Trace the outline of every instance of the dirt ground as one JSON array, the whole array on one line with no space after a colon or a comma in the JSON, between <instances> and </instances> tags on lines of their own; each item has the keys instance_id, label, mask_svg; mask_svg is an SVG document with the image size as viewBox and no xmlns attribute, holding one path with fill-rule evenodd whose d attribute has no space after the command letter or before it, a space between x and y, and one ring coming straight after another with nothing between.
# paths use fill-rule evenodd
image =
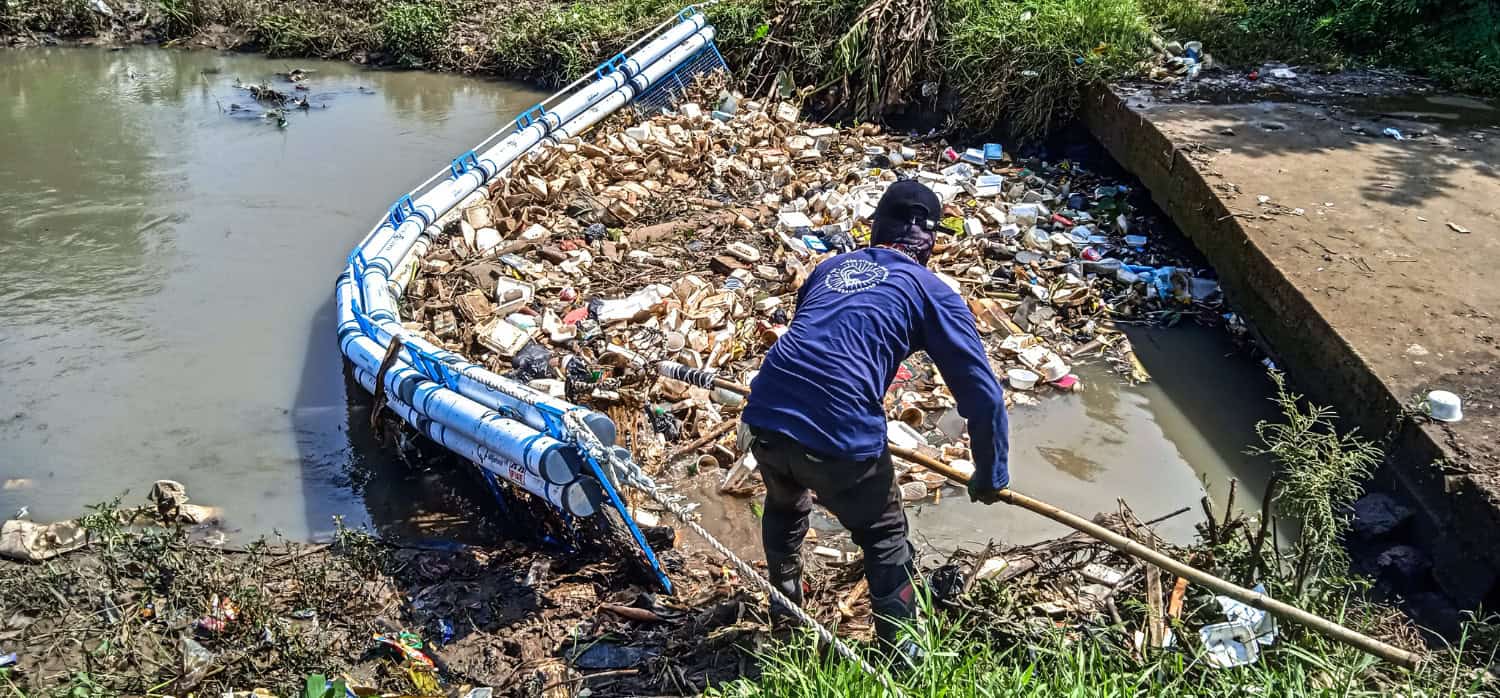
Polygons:
<instances>
[{"instance_id":1,"label":"dirt ground","mask_svg":"<svg viewBox=\"0 0 1500 698\"><path fill-rule=\"evenodd\" d=\"M1500 172L1500 110L1472 100L1434 95L1405 82L1394 95L1370 82L1331 79L1328 89L1213 91L1188 96L1124 87L1103 98L1091 126L1121 162L1141 176L1155 197L1223 274L1227 293L1255 324L1302 389L1321 402L1332 404L1376 439L1390 437L1396 479L1437 523L1439 530L1476 532L1495 520L1500 491L1500 452L1494 439L1500 361L1494 310L1500 303L1495 267L1500 263ZM1442 581L1450 594L1469 603L1494 595L1494 572L1473 574L1464 551L1434 552L1440 570L1447 556L1463 577ZM1448 424L1410 415L1435 388L1463 396L1464 421ZM1478 546L1490 570L1496 569L1491 546Z\"/></svg>"}]
</instances>

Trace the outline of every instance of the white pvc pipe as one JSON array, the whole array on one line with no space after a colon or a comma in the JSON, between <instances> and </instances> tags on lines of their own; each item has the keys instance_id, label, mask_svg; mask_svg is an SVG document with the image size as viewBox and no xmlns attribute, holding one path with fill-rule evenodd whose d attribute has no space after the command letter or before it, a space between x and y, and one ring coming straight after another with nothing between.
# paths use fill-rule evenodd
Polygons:
<instances>
[{"instance_id":1,"label":"white pvc pipe","mask_svg":"<svg viewBox=\"0 0 1500 698\"><path fill-rule=\"evenodd\" d=\"M597 511L597 506L602 500L602 492L592 480L580 479L564 484L550 483L529 470L426 417L401 401L387 398L387 407L427 436L451 451L530 493L575 516L589 516ZM367 390L374 391L375 377L362 369L356 369L356 377Z\"/></svg>"},{"instance_id":2,"label":"white pvc pipe","mask_svg":"<svg viewBox=\"0 0 1500 698\"><path fill-rule=\"evenodd\" d=\"M580 134L648 90L682 63L712 42L716 33L715 27L706 26L676 46L658 61L648 66L631 79L630 83L594 104L575 118L552 132L548 137L551 142L555 143Z\"/></svg>"},{"instance_id":3,"label":"white pvc pipe","mask_svg":"<svg viewBox=\"0 0 1500 698\"><path fill-rule=\"evenodd\" d=\"M421 256L444 223L460 213L458 205L544 140L550 145L582 132L650 88L711 42L715 32L700 13L680 22L616 65L614 70L560 102L480 155L477 167L441 183L414 199L403 223L378 225L356 249L364 267L361 288L356 288L351 270L340 276L338 291L340 348L355 365L358 378L371 391L385 348L395 336L446 365L444 380L457 390L449 390L409 365L416 357L403 355L385 374L387 401L399 415L431 437L497 475L575 515L592 515L602 495L596 482L577 476L582 464L571 448L539 432L554 426L561 413L582 409L585 421L607 445L615 442L615 425L604 415L566 402L504 378L428 342L400 325L395 301L419 265ZM367 337L354 315L355 299L359 299L372 333ZM500 416L501 412L518 417L520 422ZM418 189L441 177L441 171Z\"/></svg>"},{"instance_id":4,"label":"white pvc pipe","mask_svg":"<svg viewBox=\"0 0 1500 698\"><path fill-rule=\"evenodd\" d=\"M426 223L431 223L542 140L551 129L562 126L586 109L619 89L631 75L647 70L686 39L696 35L707 25L704 15L697 14L674 27L644 46L626 62L635 70L612 72L556 105L538 120L517 131L477 157L480 167L438 184L413 201L413 210L426 216ZM427 226L422 216L411 215L397 227L385 226L362 245L361 250L371 271L378 270L388 275L394 270L394 265Z\"/></svg>"},{"instance_id":5,"label":"white pvc pipe","mask_svg":"<svg viewBox=\"0 0 1500 698\"><path fill-rule=\"evenodd\" d=\"M524 465L530 472L555 484L566 484L576 479L583 463L568 454L573 450L553 438L435 383L406 363L397 361L387 370L384 379L387 396L419 408L421 414L455 431L502 456ZM346 274L340 282L336 294L339 300L339 333L341 350L358 369L377 375L386 349L362 333L346 301L352 285Z\"/></svg>"},{"instance_id":6,"label":"white pvc pipe","mask_svg":"<svg viewBox=\"0 0 1500 698\"><path fill-rule=\"evenodd\" d=\"M364 274L362 291L367 313L386 336L376 337L380 345L388 344L391 336L399 336L425 351L438 355L463 376L457 386L461 393L493 409L509 409L519 414L524 422L536 429L547 429L550 418L558 413L581 408L508 380L467 361L463 357L442 350L401 327L394 300L404 284L390 282L390 272L398 268L389 256L398 254L403 273L409 271L404 265L417 263L410 255L424 239L430 239L420 217L412 216L383 239L378 235L368 243L381 245L374 256L362 249L368 268ZM610 91L604 101L610 105L606 110L592 105L586 112L587 125L560 124L565 133L579 133L646 90L711 41L715 31L698 15L674 28L643 49L638 60L660 56L624 86ZM456 206L482 184L475 169L460 177L447 181L414 203L414 208L427 214L434 222L449 215ZM540 128L534 124L485 154L485 160L494 163L496 158L505 159L504 168L520 154L496 154L500 149L529 140L528 149L540 141ZM588 410L585 420L606 445L614 443L617 430L607 416ZM589 89L581 99L565 101L556 111L559 117L591 100L598 89ZM595 85L618 84L615 79L597 81ZM526 394L524 399L517 399L505 392ZM676 40L677 45L661 53L661 49ZM618 70L608 77L623 77ZM505 385L506 391L497 390L496 385Z\"/></svg>"},{"instance_id":7,"label":"white pvc pipe","mask_svg":"<svg viewBox=\"0 0 1500 698\"><path fill-rule=\"evenodd\" d=\"M582 409L588 412L584 419L606 445L613 444L617 435L615 425L603 414L562 401L518 383L506 379L458 355L435 346L401 326L395 308L394 298L405 284L396 282L387 283L373 265L364 278L364 294L379 344L388 345L392 337L399 336L406 342L434 355L450 365L459 376L455 387L459 393L488 407L513 411L528 425L539 430L548 430L550 418L561 412ZM712 41L715 29L709 26L695 33L649 66L626 85L557 130L565 137L582 132L634 98L638 93L646 90ZM407 252L397 277L404 277L410 252L419 249L426 236L421 236ZM525 394L526 399L517 399L506 392ZM502 384L506 391L497 389Z\"/></svg>"}]
</instances>

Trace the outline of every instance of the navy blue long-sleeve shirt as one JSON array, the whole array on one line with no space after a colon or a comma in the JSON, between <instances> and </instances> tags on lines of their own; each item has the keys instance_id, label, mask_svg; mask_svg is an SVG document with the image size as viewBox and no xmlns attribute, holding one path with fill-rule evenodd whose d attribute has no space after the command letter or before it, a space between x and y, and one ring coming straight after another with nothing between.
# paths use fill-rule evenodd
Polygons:
<instances>
[{"instance_id":1,"label":"navy blue long-sleeve shirt","mask_svg":"<svg viewBox=\"0 0 1500 698\"><path fill-rule=\"evenodd\" d=\"M882 401L902 361L915 351L926 350L955 396L959 413L968 421L976 478L998 490L1008 486L1008 425L1002 390L993 374L972 315L962 298L926 268L900 252L883 248L866 248L834 257L818 265L799 291L796 312L788 332L771 347L755 380L741 419L750 426L786 434L814 452L861 461L879 456L886 447L886 421Z\"/></svg>"}]
</instances>

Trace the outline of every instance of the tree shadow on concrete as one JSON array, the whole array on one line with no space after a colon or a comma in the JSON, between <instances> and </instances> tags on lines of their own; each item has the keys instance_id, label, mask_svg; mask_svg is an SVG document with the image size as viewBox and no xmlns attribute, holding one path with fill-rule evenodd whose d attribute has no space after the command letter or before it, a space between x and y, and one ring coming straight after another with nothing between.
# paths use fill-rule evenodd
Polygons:
<instances>
[{"instance_id":1,"label":"tree shadow on concrete","mask_svg":"<svg viewBox=\"0 0 1500 698\"><path fill-rule=\"evenodd\" d=\"M1360 151L1358 163L1369 166L1364 169L1340 166L1340 160L1331 159L1328 172L1285 173L1294 177L1357 177L1360 196L1368 202L1401 207L1418 207L1446 193L1464 188L1461 180L1468 172L1489 181L1500 178L1495 162L1500 160L1500 111L1479 103L1467 107L1432 103L1423 95L1400 97L1332 99L1326 102L1253 102L1241 104L1162 104L1152 109L1185 110L1213 128L1192 135L1193 146L1232 151L1237 156L1260 158ZM1386 131L1393 128L1404 140L1398 140Z\"/></svg>"}]
</instances>

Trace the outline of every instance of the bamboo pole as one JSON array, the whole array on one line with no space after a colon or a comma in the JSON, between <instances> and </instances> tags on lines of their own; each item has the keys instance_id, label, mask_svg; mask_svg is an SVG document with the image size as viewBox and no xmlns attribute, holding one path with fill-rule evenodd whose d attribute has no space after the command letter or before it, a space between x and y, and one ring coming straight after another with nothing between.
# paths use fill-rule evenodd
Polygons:
<instances>
[{"instance_id":1,"label":"bamboo pole","mask_svg":"<svg viewBox=\"0 0 1500 698\"><path fill-rule=\"evenodd\" d=\"M1010 489L1003 489L998 494L999 501L1034 512L1114 547L1123 553L1254 607L1267 611L1279 618L1308 628L1322 635L1403 667L1414 668L1421 662L1420 655L1399 648L1326 619L1190 566L1109 529L1077 515ZM941 460L891 443L889 449L892 454L945 476L956 484L967 486L970 477ZM719 377L711 372L697 371L697 379L714 386L746 395L750 392L748 387Z\"/></svg>"},{"instance_id":2,"label":"bamboo pole","mask_svg":"<svg viewBox=\"0 0 1500 698\"><path fill-rule=\"evenodd\" d=\"M1354 647L1369 654L1408 668L1414 667L1421 661L1418 654L1401 649L1280 601L1192 567L1084 518L1010 489L999 491L1000 501L1032 511L1108 544L1124 553L1244 603L1265 610L1282 619L1304 626L1329 638ZM939 473L958 484L967 485L969 477L940 460L912 450L893 445L889 447L893 454Z\"/></svg>"}]
</instances>

